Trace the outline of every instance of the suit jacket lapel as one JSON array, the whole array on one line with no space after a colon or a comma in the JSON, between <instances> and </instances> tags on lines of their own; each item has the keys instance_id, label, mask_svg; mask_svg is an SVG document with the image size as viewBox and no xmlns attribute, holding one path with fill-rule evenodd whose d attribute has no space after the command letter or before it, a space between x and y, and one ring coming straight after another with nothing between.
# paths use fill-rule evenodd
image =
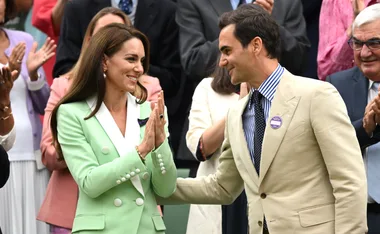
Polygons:
<instances>
[{"instance_id":1,"label":"suit jacket lapel","mask_svg":"<svg viewBox=\"0 0 380 234\"><path fill-rule=\"evenodd\" d=\"M233 10L232 7L231 2L228 0L208 0L209 2L212 6L216 12L218 16L221 16L223 13L228 12Z\"/></svg>"},{"instance_id":2,"label":"suit jacket lapel","mask_svg":"<svg viewBox=\"0 0 380 234\"><path fill-rule=\"evenodd\" d=\"M119 157L123 157L127 156L129 147L126 147L127 142L126 141L119 129L111 114L103 103L102 103L101 107L95 115L96 118L108 136L115 147L119 155ZM139 177L135 176L130 179L131 182L135 188L139 191L142 196L145 196L141 182ZM91 110L93 111L95 107L96 103L96 96L91 98L87 99L87 103Z\"/></svg>"},{"instance_id":3,"label":"suit jacket lapel","mask_svg":"<svg viewBox=\"0 0 380 234\"><path fill-rule=\"evenodd\" d=\"M294 85L291 79L291 75L289 72L285 71L282 77L275 94L271 107L266 126L264 138L263 140L261 161L260 170L259 184L261 184L276 154L291 121L299 101L299 97L295 96L291 91L291 87ZM277 129L273 129L270 124L271 119L276 116L281 117L282 121L281 127Z\"/></svg>"},{"instance_id":4,"label":"suit jacket lapel","mask_svg":"<svg viewBox=\"0 0 380 234\"><path fill-rule=\"evenodd\" d=\"M352 110L349 109L348 111L351 112L350 116L363 116L363 114L367 105L368 101L368 90L369 82L368 80L358 68L357 69L353 76L352 89L347 89L350 90L355 90L355 92L352 92L352 96L351 97L353 100Z\"/></svg>"},{"instance_id":5,"label":"suit jacket lapel","mask_svg":"<svg viewBox=\"0 0 380 234\"><path fill-rule=\"evenodd\" d=\"M139 0L137 6L136 10L134 26L141 31L146 32L153 23L158 13L156 9L155 8L155 4L157 4L156 0Z\"/></svg>"},{"instance_id":6,"label":"suit jacket lapel","mask_svg":"<svg viewBox=\"0 0 380 234\"><path fill-rule=\"evenodd\" d=\"M248 147L244 132L243 125L242 117L245 109L249 100L250 95L248 95L242 99L239 103L240 107L239 106L239 111L236 116L238 119L238 124L239 128L238 133L238 142L240 142L241 147L241 158L246 169L248 173L253 180L258 186L259 182L259 178L254 167L248 148Z\"/></svg>"}]
</instances>

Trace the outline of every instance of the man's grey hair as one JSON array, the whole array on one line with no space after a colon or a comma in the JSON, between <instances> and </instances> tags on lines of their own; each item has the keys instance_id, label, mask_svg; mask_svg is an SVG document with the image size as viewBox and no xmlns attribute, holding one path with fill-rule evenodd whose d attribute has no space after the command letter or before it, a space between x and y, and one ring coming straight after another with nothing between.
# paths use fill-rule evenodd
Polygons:
<instances>
[{"instance_id":1,"label":"man's grey hair","mask_svg":"<svg viewBox=\"0 0 380 234\"><path fill-rule=\"evenodd\" d=\"M372 22L378 20L380 20L380 3L378 3L367 7L358 14L354 21L352 26L352 30L361 26Z\"/></svg>"}]
</instances>

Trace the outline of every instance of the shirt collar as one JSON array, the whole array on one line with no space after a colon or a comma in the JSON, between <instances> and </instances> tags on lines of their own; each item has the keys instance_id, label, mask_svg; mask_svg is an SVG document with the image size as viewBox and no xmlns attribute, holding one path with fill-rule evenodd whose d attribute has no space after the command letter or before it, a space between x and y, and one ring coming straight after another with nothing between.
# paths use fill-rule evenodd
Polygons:
<instances>
[{"instance_id":1,"label":"shirt collar","mask_svg":"<svg viewBox=\"0 0 380 234\"><path fill-rule=\"evenodd\" d=\"M263 96L264 97L271 102L273 100L275 92L280 81L280 79L284 72L284 68L279 64L278 64L277 68L273 71L267 79L262 83L258 89L258 90ZM251 98L252 96L252 95L255 90L253 87L250 92Z\"/></svg>"}]
</instances>

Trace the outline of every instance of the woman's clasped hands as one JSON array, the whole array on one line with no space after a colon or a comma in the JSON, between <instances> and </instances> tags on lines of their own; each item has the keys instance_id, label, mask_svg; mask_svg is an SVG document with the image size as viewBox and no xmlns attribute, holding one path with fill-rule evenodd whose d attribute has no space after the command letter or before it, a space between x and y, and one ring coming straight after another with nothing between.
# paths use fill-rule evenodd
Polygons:
<instances>
[{"instance_id":1,"label":"woman's clasped hands","mask_svg":"<svg viewBox=\"0 0 380 234\"><path fill-rule=\"evenodd\" d=\"M164 112L165 110L164 95L162 90L159 95L158 100L152 107L152 111L146 125L144 137L141 143L137 148L141 158L142 157L144 160L148 153L159 147L166 139L165 127L166 121Z\"/></svg>"}]
</instances>

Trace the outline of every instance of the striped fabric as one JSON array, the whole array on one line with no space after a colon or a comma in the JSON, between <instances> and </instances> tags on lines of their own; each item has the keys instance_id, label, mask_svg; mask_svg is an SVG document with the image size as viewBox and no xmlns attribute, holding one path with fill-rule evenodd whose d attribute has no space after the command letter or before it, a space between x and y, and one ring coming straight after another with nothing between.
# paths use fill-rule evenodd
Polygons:
<instances>
[{"instance_id":1,"label":"striped fabric","mask_svg":"<svg viewBox=\"0 0 380 234\"><path fill-rule=\"evenodd\" d=\"M263 107L264 111L265 120L267 121L269 114L270 108L278 85L280 81L280 79L284 72L284 68L279 64L275 70L260 86L258 90L262 95L263 97L261 100L261 106ZM245 109L242 117L243 123L243 128L244 132L251 158L254 164L254 141L255 119L255 115L253 105L253 99L252 94L256 90L252 88L250 92L250 97L248 103Z\"/></svg>"}]
</instances>

